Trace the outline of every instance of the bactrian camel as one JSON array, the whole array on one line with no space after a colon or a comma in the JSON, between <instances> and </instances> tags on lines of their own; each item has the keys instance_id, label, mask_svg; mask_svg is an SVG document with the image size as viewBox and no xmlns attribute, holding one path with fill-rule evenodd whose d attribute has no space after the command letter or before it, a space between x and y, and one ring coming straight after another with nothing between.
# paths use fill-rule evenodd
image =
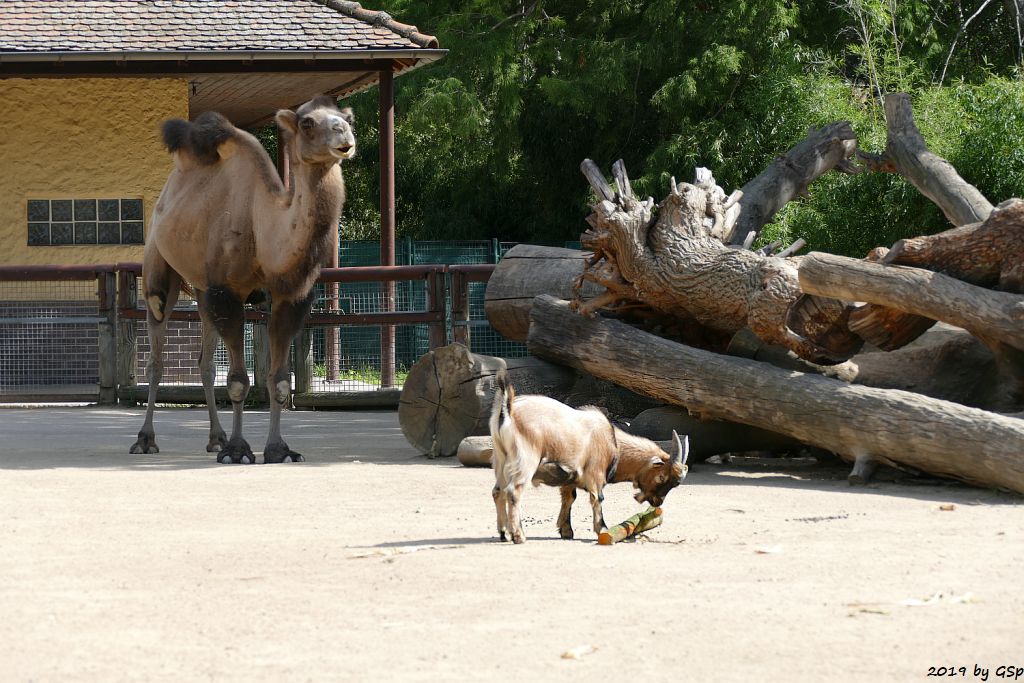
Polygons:
<instances>
[{"instance_id":1,"label":"bactrian camel","mask_svg":"<svg viewBox=\"0 0 1024 683\"><path fill-rule=\"evenodd\" d=\"M267 384L272 415L263 460L268 463L303 461L303 457L289 448L280 434L280 414L290 392L289 348L311 309L313 285L322 267L337 249L337 228L345 194L340 162L355 155L352 110L339 110L334 99L321 95L293 110L279 110L275 116L286 141L294 183L287 191L270 159L256 138L212 112L201 115L192 123L176 118L163 123L163 138L175 164L157 202L144 250L143 283L151 348L148 369L149 390L145 422L130 453L158 453L152 416L163 368L163 350L167 323L184 281L194 290L202 323L202 349L199 363L210 419L208 452L219 452L218 463L254 464L255 456L242 434L243 407L250 384L244 361L244 302L262 292L269 294L271 313L269 324L270 366ZM219 337L224 340L230 359L226 390L233 406L232 434L228 439L218 420L214 395L214 353Z\"/></svg>"}]
</instances>

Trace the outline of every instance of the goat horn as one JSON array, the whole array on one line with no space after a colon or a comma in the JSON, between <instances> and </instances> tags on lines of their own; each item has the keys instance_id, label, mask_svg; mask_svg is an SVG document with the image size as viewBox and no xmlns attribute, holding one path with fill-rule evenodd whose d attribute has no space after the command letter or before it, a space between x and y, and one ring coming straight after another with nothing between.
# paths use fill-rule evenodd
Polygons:
<instances>
[{"instance_id":1,"label":"goat horn","mask_svg":"<svg viewBox=\"0 0 1024 683\"><path fill-rule=\"evenodd\" d=\"M676 447L676 451L675 455L671 457L670 464L685 464L688 458L689 446L688 435L681 441L677 432L673 430L672 434Z\"/></svg>"}]
</instances>

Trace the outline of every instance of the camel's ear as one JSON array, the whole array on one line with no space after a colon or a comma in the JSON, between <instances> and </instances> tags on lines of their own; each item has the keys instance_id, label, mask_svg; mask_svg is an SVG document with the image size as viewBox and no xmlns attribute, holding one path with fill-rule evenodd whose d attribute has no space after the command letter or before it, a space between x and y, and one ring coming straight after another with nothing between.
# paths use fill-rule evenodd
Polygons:
<instances>
[{"instance_id":1,"label":"camel's ear","mask_svg":"<svg viewBox=\"0 0 1024 683\"><path fill-rule=\"evenodd\" d=\"M298 118L296 113L290 110L283 109L276 112L275 119L279 127L292 135L296 135L298 131L298 127L297 122Z\"/></svg>"},{"instance_id":2,"label":"camel's ear","mask_svg":"<svg viewBox=\"0 0 1024 683\"><path fill-rule=\"evenodd\" d=\"M353 111L349 106L341 110L341 116L350 126L354 124L354 115Z\"/></svg>"}]
</instances>

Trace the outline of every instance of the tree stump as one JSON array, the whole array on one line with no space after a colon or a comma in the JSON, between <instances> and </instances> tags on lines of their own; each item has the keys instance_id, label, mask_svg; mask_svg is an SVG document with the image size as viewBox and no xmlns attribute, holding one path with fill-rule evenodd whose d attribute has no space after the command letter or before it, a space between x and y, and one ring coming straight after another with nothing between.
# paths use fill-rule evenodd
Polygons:
<instances>
[{"instance_id":1,"label":"tree stump","mask_svg":"<svg viewBox=\"0 0 1024 683\"><path fill-rule=\"evenodd\" d=\"M535 358L506 359L472 353L463 344L452 344L428 352L411 368L400 397L398 412L400 427L410 444L431 457L455 455L463 438L489 434L489 421L494 399L496 375L503 370L507 371L511 383L518 394L541 394L575 407L588 404L604 409L612 417L630 416L659 404L650 399L566 367Z\"/></svg>"}]
</instances>

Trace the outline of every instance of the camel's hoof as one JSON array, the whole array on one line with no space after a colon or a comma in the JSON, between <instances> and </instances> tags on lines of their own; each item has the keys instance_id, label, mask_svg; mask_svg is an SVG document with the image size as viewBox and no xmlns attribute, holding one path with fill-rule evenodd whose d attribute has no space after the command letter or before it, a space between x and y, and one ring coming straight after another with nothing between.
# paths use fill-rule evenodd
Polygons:
<instances>
[{"instance_id":1,"label":"camel's hoof","mask_svg":"<svg viewBox=\"0 0 1024 683\"><path fill-rule=\"evenodd\" d=\"M256 464L256 458L248 444L242 439L228 442L221 451L217 458L217 462L221 464Z\"/></svg>"},{"instance_id":2,"label":"camel's hoof","mask_svg":"<svg viewBox=\"0 0 1024 683\"><path fill-rule=\"evenodd\" d=\"M131 454L148 454L159 453L159 448L156 443L155 437L140 434L136 443L131 446L129 452Z\"/></svg>"},{"instance_id":3,"label":"camel's hoof","mask_svg":"<svg viewBox=\"0 0 1024 683\"><path fill-rule=\"evenodd\" d=\"M304 462L304 457L300 454L289 449L286 445L283 444L275 446L267 446L264 451L264 464L272 464L298 462Z\"/></svg>"},{"instance_id":4,"label":"camel's hoof","mask_svg":"<svg viewBox=\"0 0 1024 683\"><path fill-rule=\"evenodd\" d=\"M211 435L210 439L206 447L207 452L218 452L223 450L226 445L227 441L226 435L223 433L215 435Z\"/></svg>"}]
</instances>

